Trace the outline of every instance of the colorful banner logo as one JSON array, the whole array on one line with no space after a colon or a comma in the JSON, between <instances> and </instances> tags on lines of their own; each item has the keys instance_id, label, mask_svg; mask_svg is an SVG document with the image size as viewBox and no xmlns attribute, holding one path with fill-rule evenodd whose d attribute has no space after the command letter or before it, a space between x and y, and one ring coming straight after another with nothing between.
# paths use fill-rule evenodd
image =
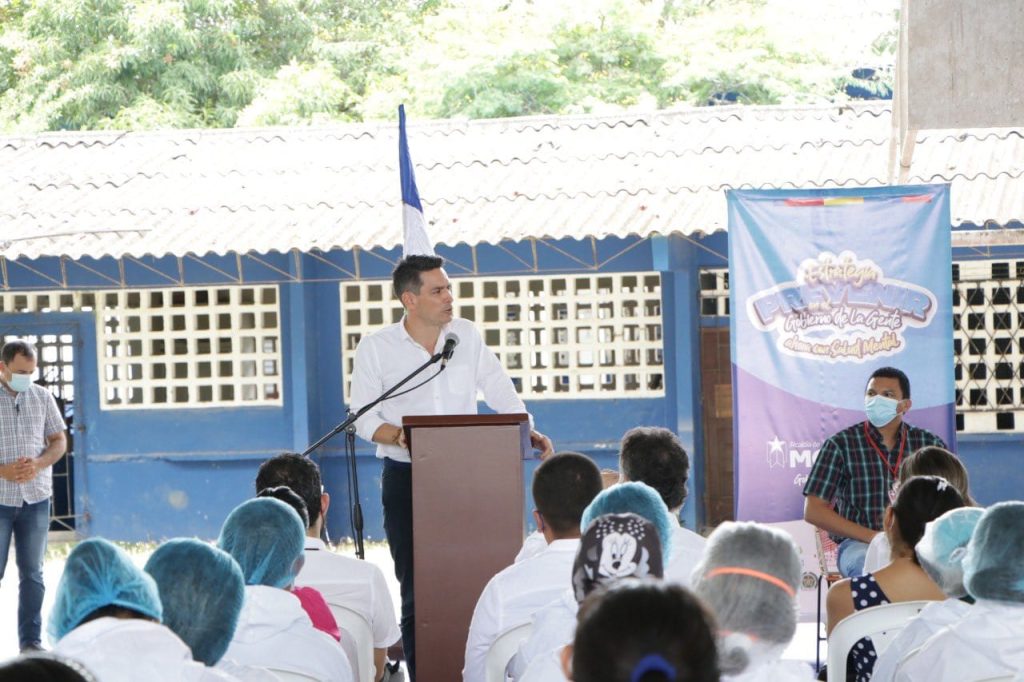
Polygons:
<instances>
[{"instance_id":1,"label":"colorful banner logo","mask_svg":"<svg viewBox=\"0 0 1024 682\"><path fill-rule=\"evenodd\" d=\"M952 357L951 264L949 198L946 184L854 190L728 191L735 462L736 518L775 522L802 517L802 488L820 446L834 433L863 419L863 393L870 373L880 366L894 366L909 374L914 405L906 421L936 433L948 443L954 444L954 386Z\"/></svg>"},{"instance_id":2,"label":"colorful banner logo","mask_svg":"<svg viewBox=\"0 0 1024 682\"><path fill-rule=\"evenodd\" d=\"M794 356L821 359L833 362L846 361L863 362L875 357L895 355L905 346L904 329L908 327L928 327L936 311L936 298L927 289L896 279L887 279L882 269L870 260L859 260L854 252L845 251L838 255L826 251L799 264L795 282L787 282L759 292L747 301L747 313L757 330L777 332L777 346L780 351Z\"/></svg>"}]
</instances>

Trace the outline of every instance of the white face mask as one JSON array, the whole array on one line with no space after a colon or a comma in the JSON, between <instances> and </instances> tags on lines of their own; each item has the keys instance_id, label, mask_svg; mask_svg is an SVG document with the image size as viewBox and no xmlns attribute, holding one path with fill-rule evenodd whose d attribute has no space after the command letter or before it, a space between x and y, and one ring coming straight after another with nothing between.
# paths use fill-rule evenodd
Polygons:
<instances>
[{"instance_id":1,"label":"white face mask","mask_svg":"<svg viewBox=\"0 0 1024 682\"><path fill-rule=\"evenodd\" d=\"M868 420L877 428L881 428L895 419L897 415L898 400L879 395L865 396L865 409Z\"/></svg>"},{"instance_id":2,"label":"white face mask","mask_svg":"<svg viewBox=\"0 0 1024 682\"><path fill-rule=\"evenodd\" d=\"M31 375L25 374L16 374L12 372L10 378L6 381L11 390L20 393L26 391L32 384L32 379Z\"/></svg>"}]
</instances>

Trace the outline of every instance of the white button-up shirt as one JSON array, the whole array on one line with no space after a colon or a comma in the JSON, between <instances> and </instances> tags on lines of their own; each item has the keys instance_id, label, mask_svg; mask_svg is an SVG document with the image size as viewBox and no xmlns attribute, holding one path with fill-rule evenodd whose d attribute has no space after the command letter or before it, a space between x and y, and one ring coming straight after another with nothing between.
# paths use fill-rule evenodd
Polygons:
<instances>
[{"instance_id":1,"label":"white button-up shirt","mask_svg":"<svg viewBox=\"0 0 1024 682\"><path fill-rule=\"evenodd\" d=\"M381 569L372 563L333 553L320 539L307 537L305 541L305 562L295 582L297 586L313 587L321 593L328 604L344 606L362 615L371 626L374 648L385 648L395 643L402 636L397 623L394 605Z\"/></svg>"},{"instance_id":2,"label":"white button-up shirt","mask_svg":"<svg viewBox=\"0 0 1024 682\"><path fill-rule=\"evenodd\" d=\"M237 682L236 678L223 671L209 668L192 659L192 652L180 638L163 625L142 619L124 619L105 617L78 626L57 643L53 652L81 663L102 682L197 682Z\"/></svg>"},{"instance_id":3,"label":"white button-up shirt","mask_svg":"<svg viewBox=\"0 0 1024 682\"><path fill-rule=\"evenodd\" d=\"M490 648L500 635L517 626L530 623L535 613L544 607L571 586L572 567L580 544L580 539L563 539L551 542L543 552L536 556L525 559L504 569L492 578L485 587L475 608L468 633L463 674L463 682L484 682L486 657Z\"/></svg>"},{"instance_id":4,"label":"white button-up shirt","mask_svg":"<svg viewBox=\"0 0 1024 682\"><path fill-rule=\"evenodd\" d=\"M439 334L434 353L442 352L446 335L453 332L460 340L445 370L436 378L404 395L390 398L369 411L356 422L357 434L369 442L379 427L385 423L401 426L403 417L417 415L477 414L478 392L490 408L499 413L523 413L527 410L493 351L487 348L473 322L455 317ZM357 349L351 383L350 408L355 412L395 385L433 356L409 335L402 320L361 339ZM377 444L377 457L410 462L409 451L396 445ZM439 364L428 368L398 391L405 391L437 373Z\"/></svg>"},{"instance_id":5,"label":"white button-up shirt","mask_svg":"<svg viewBox=\"0 0 1024 682\"><path fill-rule=\"evenodd\" d=\"M664 569L664 579L687 587L691 587L691 577L694 570L703 558L707 540L695 532L677 525L673 530L671 555Z\"/></svg>"}]
</instances>

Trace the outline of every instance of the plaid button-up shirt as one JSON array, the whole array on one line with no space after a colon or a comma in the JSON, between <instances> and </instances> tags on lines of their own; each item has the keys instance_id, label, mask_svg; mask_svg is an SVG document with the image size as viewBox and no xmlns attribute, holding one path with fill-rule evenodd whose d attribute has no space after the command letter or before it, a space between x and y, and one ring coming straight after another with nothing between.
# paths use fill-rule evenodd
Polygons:
<instances>
[{"instance_id":1,"label":"plaid button-up shirt","mask_svg":"<svg viewBox=\"0 0 1024 682\"><path fill-rule=\"evenodd\" d=\"M13 396L5 387L0 386L0 463L7 464L24 457L36 458L47 448L47 438L64 430L65 425L54 398L44 387L33 384L29 389ZM18 507L25 503L33 504L48 499L52 492L52 467L46 467L32 480L25 483L14 483L0 478L0 505Z\"/></svg>"},{"instance_id":2,"label":"plaid button-up shirt","mask_svg":"<svg viewBox=\"0 0 1024 682\"><path fill-rule=\"evenodd\" d=\"M897 468L900 453L900 445L905 433L906 440L902 453L904 458L923 447L933 445L945 448L945 443L937 436L928 431L904 423L891 451L886 449L880 431L868 422L861 422L836 433L822 445L803 490L804 495L812 495L833 503L839 515L859 525L878 531L882 531L884 510L889 505L889 493L895 480L891 468ZM865 423L869 436L877 447L877 452L865 434ZM844 538L832 535L833 540L840 543ZM885 462L879 453L885 454Z\"/></svg>"}]
</instances>

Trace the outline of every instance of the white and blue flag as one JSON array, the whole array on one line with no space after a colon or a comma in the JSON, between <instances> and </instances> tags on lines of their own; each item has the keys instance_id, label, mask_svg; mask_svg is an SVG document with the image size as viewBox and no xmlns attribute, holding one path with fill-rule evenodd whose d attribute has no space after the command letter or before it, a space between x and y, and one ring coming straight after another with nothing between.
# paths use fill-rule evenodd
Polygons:
<instances>
[{"instance_id":1,"label":"white and blue flag","mask_svg":"<svg viewBox=\"0 0 1024 682\"><path fill-rule=\"evenodd\" d=\"M403 213L403 258L412 255L435 255L431 242L427 234L425 220L421 203L415 180L413 165L410 157L406 133L404 105L399 105L399 158Z\"/></svg>"}]
</instances>

